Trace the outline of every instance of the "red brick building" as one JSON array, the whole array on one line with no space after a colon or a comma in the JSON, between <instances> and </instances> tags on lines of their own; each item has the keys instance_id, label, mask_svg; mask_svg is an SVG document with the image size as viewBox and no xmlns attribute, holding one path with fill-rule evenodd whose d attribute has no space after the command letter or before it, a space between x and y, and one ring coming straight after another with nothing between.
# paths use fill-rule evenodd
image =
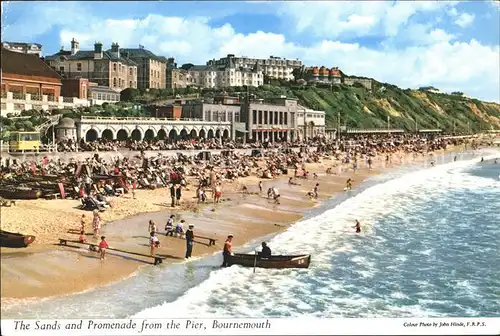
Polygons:
<instances>
[{"instance_id":1,"label":"red brick building","mask_svg":"<svg viewBox=\"0 0 500 336\"><path fill-rule=\"evenodd\" d=\"M152 114L153 117L162 118L167 118L171 119L180 120L182 116L182 107L181 105L173 104L168 104L170 105L162 106L153 106L149 108L151 110Z\"/></svg>"},{"instance_id":2,"label":"red brick building","mask_svg":"<svg viewBox=\"0 0 500 336\"><path fill-rule=\"evenodd\" d=\"M93 84L89 84L89 80L85 78L80 78L78 79L62 79L62 84L61 95L65 97L76 97L80 99L88 99L88 88Z\"/></svg>"},{"instance_id":3,"label":"red brick building","mask_svg":"<svg viewBox=\"0 0 500 336\"><path fill-rule=\"evenodd\" d=\"M21 94L44 95L55 97L61 96L61 88L62 84L60 75L37 56L10 51L1 47L1 63L2 69L1 92L12 92Z\"/></svg>"}]
</instances>

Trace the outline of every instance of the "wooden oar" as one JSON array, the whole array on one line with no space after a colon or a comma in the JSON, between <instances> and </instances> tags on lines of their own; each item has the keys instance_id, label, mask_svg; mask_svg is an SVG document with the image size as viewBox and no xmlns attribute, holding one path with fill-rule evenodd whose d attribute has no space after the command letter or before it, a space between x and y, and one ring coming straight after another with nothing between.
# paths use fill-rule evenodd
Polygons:
<instances>
[{"instance_id":1,"label":"wooden oar","mask_svg":"<svg viewBox=\"0 0 500 336\"><path fill-rule=\"evenodd\" d=\"M257 251L255 250L254 265L253 273L257 272L256 271L257 256Z\"/></svg>"}]
</instances>

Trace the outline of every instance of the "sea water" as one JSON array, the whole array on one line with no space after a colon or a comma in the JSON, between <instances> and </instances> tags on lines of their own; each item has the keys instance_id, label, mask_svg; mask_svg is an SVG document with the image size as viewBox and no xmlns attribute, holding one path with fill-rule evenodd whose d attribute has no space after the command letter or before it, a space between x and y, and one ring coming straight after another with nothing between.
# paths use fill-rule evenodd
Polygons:
<instances>
[{"instance_id":1,"label":"sea water","mask_svg":"<svg viewBox=\"0 0 500 336\"><path fill-rule=\"evenodd\" d=\"M450 317L500 316L500 164L492 162L500 154L491 152L482 163L477 155L470 155L461 159L432 167L416 167L401 169L369 179L358 191L345 193L327 202L284 232L271 238L269 242L274 254L311 253L311 268L280 270L249 269L236 266L220 270L220 255L166 267L143 268L133 277L121 282L83 293L35 302L13 304L2 310L3 318L28 317L46 318L81 317L128 317L167 318L193 316L200 317L279 317L306 315L322 317ZM356 234L353 228L356 218L362 222L362 233ZM247 251L253 250L257 242L247 245Z\"/></svg>"}]
</instances>

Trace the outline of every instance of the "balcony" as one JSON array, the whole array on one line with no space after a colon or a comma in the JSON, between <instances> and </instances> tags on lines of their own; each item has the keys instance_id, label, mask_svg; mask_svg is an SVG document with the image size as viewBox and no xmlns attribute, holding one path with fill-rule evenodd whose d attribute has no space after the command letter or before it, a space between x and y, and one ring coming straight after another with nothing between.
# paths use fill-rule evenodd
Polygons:
<instances>
[{"instance_id":1,"label":"balcony","mask_svg":"<svg viewBox=\"0 0 500 336\"><path fill-rule=\"evenodd\" d=\"M50 95L25 94L17 92L2 92L1 99L2 107L1 114L3 116L9 113L18 113L22 110L29 110L33 109L42 110L69 108L84 106L89 106L89 101L84 99L80 99L73 97L57 97Z\"/></svg>"}]
</instances>

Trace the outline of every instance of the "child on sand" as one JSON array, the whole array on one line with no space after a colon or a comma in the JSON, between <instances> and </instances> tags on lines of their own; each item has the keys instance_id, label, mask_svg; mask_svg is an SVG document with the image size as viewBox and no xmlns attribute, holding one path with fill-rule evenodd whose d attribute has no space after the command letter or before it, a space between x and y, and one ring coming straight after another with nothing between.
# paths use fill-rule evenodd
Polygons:
<instances>
[{"instance_id":1,"label":"child on sand","mask_svg":"<svg viewBox=\"0 0 500 336\"><path fill-rule=\"evenodd\" d=\"M84 233L85 229L85 214L82 214L80 222L80 231L83 231Z\"/></svg>"},{"instance_id":2,"label":"child on sand","mask_svg":"<svg viewBox=\"0 0 500 336\"><path fill-rule=\"evenodd\" d=\"M136 199L136 191L137 185L135 181L133 181L132 190L132 195L133 199Z\"/></svg>"},{"instance_id":3,"label":"child on sand","mask_svg":"<svg viewBox=\"0 0 500 336\"><path fill-rule=\"evenodd\" d=\"M105 258L106 249L110 247L109 246L105 239L105 236L101 236L101 242L99 244L100 260L104 260Z\"/></svg>"},{"instance_id":4,"label":"child on sand","mask_svg":"<svg viewBox=\"0 0 500 336\"><path fill-rule=\"evenodd\" d=\"M148 229L150 233L155 234L157 231L157 227L154 221L150 220L149 223L149 227Z\"/></svg>"},{"instance_id":5,"label":"child on sand","mask_svg":"<svg viewBox=\"0 0 500 336\"><path fill-rule=\"evenodd\" d=\"M94 236L97 238L99 234L99 231L101 227L101 219L98 210L94 210L93 213L93 226Z\"/></svg>"},{"instance_id":6,"label":"child on sand","mask_svg":"<svg viewBox=\"0 0 500 336\"><path fill-rule=\"evenodd\" d=\"M219 183L215 186L214 201L214 203L219 203L221 195L222 195L222 189Z\"/></svg>"},{"instance_id":7,"label":"child on sand","mask_svg":"<svg viewBox=\"0 0 500 336\"><path fill-rule=\"evenodd\" d=\"M87 240L86 239L84 230L83 229L80 233L79 240L80 243L85 243Z\"/></svg>"}]
</instances>

